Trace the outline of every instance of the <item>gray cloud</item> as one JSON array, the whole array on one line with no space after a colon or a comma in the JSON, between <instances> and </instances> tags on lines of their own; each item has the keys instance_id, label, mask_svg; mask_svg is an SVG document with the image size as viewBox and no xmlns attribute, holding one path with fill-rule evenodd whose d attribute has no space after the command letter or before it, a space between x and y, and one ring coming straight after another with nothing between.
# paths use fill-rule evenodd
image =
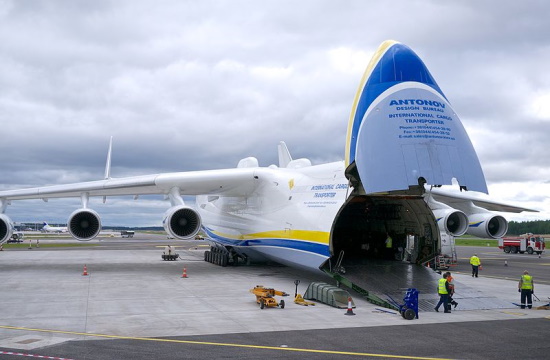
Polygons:
<instances>
[{"instance_id":1,"label":"gray cloud","mask_svg":"<svg viewBox=\"0 0 550 360\"><path fill-rule=\"evenodd\" d=\"M294 157L310 157L314 163L343 159L346 127L355 90L370 57L382 40L396 39L412 47L422 57L467 128L483 166L490 190L509 184L518 200L532 207L542 188L530 186L532 181L548 186L550 179L550 157L546 156L545 137L550 125L550 83L546 60L550 57L547 16L550 6L543 1L495 4L489 1L444 2L427 0L386 2L382 1L261 1L14 1L0 1L0 119L0 185L1 189L92 180L102 178L109 137L114 135L113 176L232 167L243 157L256 156L262 165L276 163L276 144L285 139ZM117 199L97 206L106 223L143 224L160 223L164 203L160 200L129 201ZM60 201L56 203L20 202L9 207L8 212L16 221L40 219L47 213L56 218L43 220L63 222L77 205ZM506 197L506 193L496 190L496 196ZM547 207L541 217L550 215Z\"/></svg>"}]
</instances>

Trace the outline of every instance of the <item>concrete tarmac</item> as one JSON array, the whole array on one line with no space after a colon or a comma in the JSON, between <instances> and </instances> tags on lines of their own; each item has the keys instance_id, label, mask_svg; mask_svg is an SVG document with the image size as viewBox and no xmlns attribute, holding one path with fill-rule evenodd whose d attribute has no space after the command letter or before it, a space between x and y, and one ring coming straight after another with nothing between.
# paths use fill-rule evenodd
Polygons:
<instances>
[{"instance_id":1,"label":"concrete tarmac","mask_svg":"<svg viewBox=\"0 0 550 360\"><path fill-rule=\"evenodd\" d=\"M299 357L321 359L369 357L384 358L424 358L511 359L521 357L527 342L538 344L529 348L529 358L547 358L549 349L548 335L550 312L543 310L522 310L513 304L519 302L516 280L501 279L496 276L473 278L468 274L455 274L456 280L479 292L481 298L488 294L509 303L509 307L481 310L458 310L449 314L421 311L418 319L406 320L396 313L371 304L351 292L355 303L354 316L346 316L347 309L336 309L323 304L305 307L292 303L293 296L285 297L287 307L260 309L249 290L256 285L268 286L295 295L294 280L299 279L298 292L303 294L311 281L330 281L324 274L307 273L277 265L258 265L223 268L203 261L203 242L176 242L181 259L177 261L162 261L160 256L166 240L154 237L150 240L123 240L131 246L122 251L117 239L96 240L99 246L66 250L39 248L16 250L8 249L0 253L0 359L22 358L11 353L75 359L185 359L220 358L256 359L262 357L293 359ZM535 276L535 293L541 299L534 306L546 304L550 295L550 285L538 284ZM547 260L544 255L541 261L531 266L543 266ZM82 275L85 264L89 275ZM182 278L184 267L187 277Z\"/></svg>"}]
</instances>

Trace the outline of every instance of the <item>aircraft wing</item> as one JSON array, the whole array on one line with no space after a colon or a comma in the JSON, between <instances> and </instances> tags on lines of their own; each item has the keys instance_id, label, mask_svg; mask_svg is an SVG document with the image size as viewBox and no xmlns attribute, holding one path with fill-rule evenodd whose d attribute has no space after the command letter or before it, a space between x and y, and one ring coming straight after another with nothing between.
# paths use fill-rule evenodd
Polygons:
<instances>
[{"instance_id":1,"label":"aircraft wing","mask_svg":"<svg viewBox=\"0 0 550 360\"><path fill-rule=\"evenodd\" d=\"M28 199L41 199L75 197L80 197L84 194L91 197L98 196L138 195L151 194L168 194L172 188L178 188L181 195L206 195L210 194L241 195L250 194L255 188L258 182L256 172L260 169L248 168L236 168L231 169L181 172L119 178L113 178L102 180L69 184L48 186L13 190L0 191L0 200L4 201Z\"/></svg>"},{"instance_id":2,"label":"aircraft wing","mask_svg":"<svg viewBox=\"0 0 550 360\"><path fill-rule=\"evenodd\" d=\"M475 195L461 192L460 193L456 192L437 189L431 189L433 190L428 190L432 195L435 200L446 204L454 208L461 208L463 204L472 203L476 206L492 211L519 213L524 211L529 212L538 212L538 210L531 209L517 206L484 198L476 197Z\"/></svg>"}]
</instances>

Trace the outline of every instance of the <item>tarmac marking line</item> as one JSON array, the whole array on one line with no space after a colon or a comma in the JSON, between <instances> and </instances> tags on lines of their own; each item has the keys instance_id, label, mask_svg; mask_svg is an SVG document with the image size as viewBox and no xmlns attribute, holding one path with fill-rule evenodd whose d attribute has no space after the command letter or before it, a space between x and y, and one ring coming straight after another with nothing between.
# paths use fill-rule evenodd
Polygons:
<instances>
[{"instance_id":1,"label":"tarmac marking line","mask_svg":"<svg viewBox=\"0 0 550 360\"><path fill-rule=\"evenodd\" d=\"M422 357L382 354L353 352L311 349L299 348L283 347L256 345L245 344L223 343L171 339L136 337L101 334L79 332L58 330L29 328L3 325L0 325L0 328L5 329L29 331L75 335L104 338L127 340L149 341L156 342L178 343L185 344L206 345L232 347L271 350L288 351L310 353L317 353L339 355L347 355L367 357L377 357L401 359L430 360L452 360L445 358Z\"/></svg>"},{"instance_id":2,"label":"tarmac marking line","mask_svg":"<svg viewBox=\"0 0 550 360\"><path fill-rule=\"evenodd\" d=\"M524 313L511 312L507 311L502 311L502 313L504 313L512 315L522 316L526 316L526 314Z\"/></svg>"}]
</instances>

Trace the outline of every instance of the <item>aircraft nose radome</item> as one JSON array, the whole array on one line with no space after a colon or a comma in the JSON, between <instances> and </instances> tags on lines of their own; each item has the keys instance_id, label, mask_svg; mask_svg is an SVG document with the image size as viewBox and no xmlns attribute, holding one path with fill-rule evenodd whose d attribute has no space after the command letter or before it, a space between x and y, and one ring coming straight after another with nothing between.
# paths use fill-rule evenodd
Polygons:
<instances>
[{"instance_id":1,"label":"aircraft nose radome","mask_svg":"<svg viewBox=\"0 0 550 360\"><path fill-rule=\"evenodd\" d=\"M390 46L379 60L369 77L366 86L378 84L411 81L423 83L432 87L443 95L436 82L423 62L414 51L407 46L403 44L395 42Z\"/></svg>"},{"instance_id":2,"label":"aircraft nose radome","mask_svg":"<svg viewBox=\"0 0 550 360\"><path fill-rule=\"evenodd\" d=\"M486 184L477 155L465 130L450 104L423 62L414 51L405 45L394 41L385 41L376 51L364 74L355 97L349 121L346 148L346 165L351 165L355 162L359 177L366 192L372 193L396 190L406 190L410 186L417 186L421 177L430 184L443 185L451 184L453 178L471 190L486 192Z\"/></svg>"},{"instance_id":3,"label":"aircraft nose radome","mask_svg":"<svg viewBox=\"0 0 550 360\"><path fill-rule=\"evenodd\" d=\"M387 89L401 82L418 82L428 85L441 94L442 98L446 98L424 63L412 49L405 45L393 40L387 40L381 44L368 65L358 90L353 104L349 122L346 149L346 164L349 165L355 160L356 143L357 133L365 113L374 100Z\"/></svg>"}]
</instances>

